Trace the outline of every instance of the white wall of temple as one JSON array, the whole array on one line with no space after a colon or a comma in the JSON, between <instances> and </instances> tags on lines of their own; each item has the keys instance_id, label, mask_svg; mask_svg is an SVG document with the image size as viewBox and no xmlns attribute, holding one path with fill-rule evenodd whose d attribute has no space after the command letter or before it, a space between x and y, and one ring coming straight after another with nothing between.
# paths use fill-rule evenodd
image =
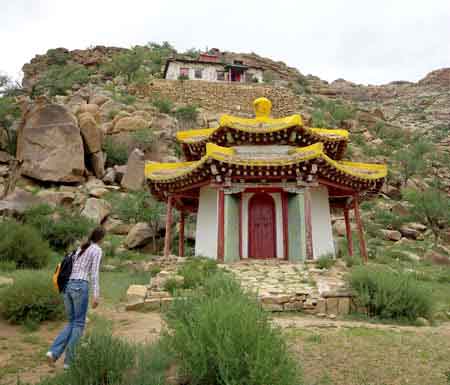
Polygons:
<instances>
[{"instance_id":1,"label":"white wall of temple","mask_svg":"<svg viewBox=\"0 0 450 385\"><path fill-rule=\"evenodd\" d=\"M218 193L217 189L207 187L203 187L200 191L198 213L197 212L196 231L195 255L208 257L210 258L217 259L217 249L218 227Z\"/></svg>"},{"instance_id":2,"label":"white wall of temple","mask_svg":"<svg viewBox=\"0 0 450 385\"><path fill-rule=\"evenodd\" d=\"M310 190L311 198L311 217L312 233L313 251L314 259L317 259L327 254L335 255L334 243L333 238L331 220L328 191L326 187L321 186Z\"/></svg>"},{"instance_id":3,"label":"white wall of temple","mask_svg":"<svg viewBox=\"0 0 450 385\"><path fill-rule=\"evenodd\" d=\"M224 71L224 67L220 65L215 64L207 65L209 64L197 63L170 62L167 71L166 75L166 79L171 80L178 80L180 73L181 68L189 68L189 80L196 80L217 81L217 71ZM195 69L201 70L201 78L195 78Z\"/></svg>"},{"instance_id":4,"label":"white wall of temple","mask_svg":"<svg viewBox=\"0 0 450 385\"><path fill-rule=\"evenodd\" d=\"M276 246L277 258L284 258L284 246L283 227L282 212L282 208L281 193L272 193L270 195L273 197L275 204L276 236ZM253 193L244 193L242 197L242 248L243 258L248 258L248 241L249 239L248 234L249 218L248 214L249 202L250 198L255 194Z\"/></svg>"}]
</instances>

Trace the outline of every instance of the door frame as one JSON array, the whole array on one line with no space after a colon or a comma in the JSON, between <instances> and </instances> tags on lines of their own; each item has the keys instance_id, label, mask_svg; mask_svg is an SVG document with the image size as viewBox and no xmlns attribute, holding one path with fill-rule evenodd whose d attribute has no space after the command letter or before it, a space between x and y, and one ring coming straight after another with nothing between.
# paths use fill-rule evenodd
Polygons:
<instances>
[{"instance_id":1,"label":"door frame","mask_svg":"<svg viewBox=\"0 0 450 385\"><path fill-rule=\"evenodd\" d=\"M276 204L275 200L272 195L266 192L256 192L249 198L248 205L248 212L247 216L248 220L248 232L247 257L250 259L278 259L277 250L277 234L276 211ZM273 240L273 257L269 257L263 258L255 257L251 255L251 247L253 243L253 235L252 217L251 212L254 204L254 200L262 196L266 197L264 199L270 198L271 204L272 218Z\"/></svg>"}]
</instances>

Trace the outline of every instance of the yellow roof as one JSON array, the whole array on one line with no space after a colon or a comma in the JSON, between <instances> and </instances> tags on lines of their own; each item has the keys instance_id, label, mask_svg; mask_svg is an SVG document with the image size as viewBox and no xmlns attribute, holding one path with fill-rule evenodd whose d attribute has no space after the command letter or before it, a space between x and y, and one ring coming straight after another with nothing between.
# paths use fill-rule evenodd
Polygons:
<instances>
[{"instance_id":1,"label":"yellow roof","mask_svg":"<svg viewBox=\"0 0 450 385\"><path fill-rule=\"evenodd\" d=\"M278 122L268 122L261 124L254 123L257 119L247 119L228 116L223 116L221 120L221 126L217 128L207 128L182 131L177 132L176 136L179 142L189 144L193 143L206 142L214 133L219 131L223 127L229 127L240 131L256 133L271 133L283 130L283 129L299 125L297 124L291 124L297 120L295 119L290 119L296 116L301 119L299 115L294 115L290 117L278 119L270 119ZM316 137L317 141L337 141L348 140L349 134L347 130L339 129L313 128L306 127L302 128L309 134ZM225 126L222 125L223 121L227 122Z\"/></svg>"},{"instance_id":2,"label":"yellow roof","mask_svg":"<svg viewBox=\"0 0 450 385\"><path fill-rule=\"evenodd\" d=\"M244 156L231 147L222 147L212 143L206 143L206 154L198 161L174 163L162 163L150 162L145 165L145 174L148 179L154 182L171 182L176 179L187 175L199 168L206 162L210 160L215 160L230 164L248 166L283 166L301 163L311 159L316 159L321 158L326 164L348 176L355 177L365 181L379 180L387 176L387 165L350 162L346 161L336 161L327 156L324 152L323 142L304 147L297 147L285 154L276 154L270 157Z\"/></svg>"}]
</instances>

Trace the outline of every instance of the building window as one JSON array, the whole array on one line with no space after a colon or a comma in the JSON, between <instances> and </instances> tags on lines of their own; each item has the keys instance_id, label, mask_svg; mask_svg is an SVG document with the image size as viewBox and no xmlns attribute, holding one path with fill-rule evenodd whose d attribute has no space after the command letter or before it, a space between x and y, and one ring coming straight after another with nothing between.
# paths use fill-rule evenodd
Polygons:
<instances>
[{"instance_id":1,"label":"building window","mask_svg":"<svg viewBox=\"0 0 450 385\"><path fill-rule=\"evenodd\" d=\"M187 78L188 80L189 76L189 68L180 68L180 70L179 77L182 78Z\"/></svg>"},{"instance_id":2,"label":"building window","mask_svg":"<svg viewBox=\"0 0 450 385\"><path fill-rule=\"evenodd\" d=\"M224 81L225 79L224 71L217 71L217 80L220 81Z\"/></svg>"},{"instance_id":3,"label":"building window","mask_svg":"<svg viewBox=\"0 0 450 385\"><path fill-rule=\"evenodd\" d=\"M201 69L195 69L195 78L198 79L202 79L202 74L203 70Z\"/></svg>"}]
</instances>

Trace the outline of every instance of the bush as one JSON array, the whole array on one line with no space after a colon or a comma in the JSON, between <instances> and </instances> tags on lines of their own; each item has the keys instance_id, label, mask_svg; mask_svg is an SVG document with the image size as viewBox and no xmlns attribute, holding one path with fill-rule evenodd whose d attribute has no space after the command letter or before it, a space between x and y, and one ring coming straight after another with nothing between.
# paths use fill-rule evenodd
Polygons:
<instances>
[{"instance_id":1,"label":"bush","mask_svg":"<svg viewBox=\"0 0 450 385\"><path fill-rule=\"evenodd\" d=\"M62 65L66 64L70 56L69 52L67 50L59 48L60 49L50 49L46 52L47 58L47 64L52 65L56 64L58 65Z\"/></svg>"},{"instance_id":2,"label":"bush","mask_svg":"<svg viewBox=\"0 0 450 385\"><path fill-rule=\"evenodd\" d=\"M332 267L335 264L336 260L331 256L325 255L327 256L323 256L317 259L316 264L317 268L322 269L328 269Z\"/></svg>"},{"instance_id":3,"label":"bush","mask_svg":"<svg viewBox=\"0 0 450 385\"><path fill-rule=\"evenodd\" d=\"M39 80L33 88L33 94L44 94L47 90L50 96L62 95L66 95L67 91L72 89L75 84L82 85L86 84L89 79L90 73L83 65L77 64L70 64L66 65L51 65L43 78Z\"/></svg>"},{"instance_id":4,"label":"bush","mask_svg":"<svg viewBox=\"0 0 450 385\"><path fill-rule=\"evenodd\" d=\"M125 52L114 55L113 59L109 66L107 66L107 73L115 76L120 75L125 76L128 82L131 82L143 63L144 61L144 54L143 50L137 47Z\"/></svg>"},{"instance_id":5,"label":"bush","mask_svg":"<svg viewBox=\"0 0 450 385\"><path fill-rule=\"evenodd\" d=\"M164 341L170 350L178 359L182 373L188 377L191 384L234 384L259 385L263 384L280 385L300 385L298 370L293 360L289 355L286 344L279 330L271 326L266 312L261 308L256 299L248 296L243 293L238 283L222 273L218 273L206 280L203 288L199 289L186 299L176 299L166 314L167 323L170 330L164 337Z\"/></svg>"},{"instance_id":6,"label":"bush","mask_svg":"<svg viewBox=\"0 0 450 385\"><path fill-rule=\"evenodd\" d=\"M141 129L136 131L131 134L132 138L135 143L135 147L136 147L145 152L151 150L153 144L155 139L153 132L151 128L144 128L146 129Z\"/></svg>"},{"instance_id":7,"label":"bush","mask_svg":"<svg viewBox=\"0 0 450 385\"><path fill-rule=\"evenodd\" d=\"M24 221L38 230L44 239L46 239L55 250L64 250L73 245L74 242L88 235L95 225L92 221L77 213L74 213L62 207L53 210L49 205L43 204L28 208L24 214Z\"/></svg>"},{"instance_id":8,"label":"bush","mask_svg":"<svg viewBox=\"0 0 450 385\"><path fill-rule=\"evenodd\" d=\"M10 322L16 324L37 324L43 321L48 320L62 319L64 316L64 307L61 296L54 289L51 279L51 273L44 271L24 271L14 277L14 283L1 291L0 300L0 309L2 316Z\"/></svg>"},{"instance_id":9,"label":"bush","mask_svg":"<svg viewBox=\"0 0 450 385\"><path fill-rule=\"evenodd\" d=\"M175 110L175 117L181 121L186 122L196 122L198 115L198 111L196 106L192 105L185 105L187 106L180 107Z\"/></svg>"},{"instance_id":10,"label":"bush","mask_svg":"<svg viewBox=\"0 0 450 385\"><path fill-rule=\"evenodd\" d=\"M350 284L355 293L358 305L367 308L368 315L388 319L406 319L412 321L419 317L430 317L433 305L431 295L419 282L415 277L410 274L401 272L378 268L377 270L372 266L359 266L352 271L350 277Z\"/></svg>"},{"instance_id":11,"label":"bush","mask_svg":"<svg viewBox=\"0 0 450 385\"><path fill-rule=\"evenodd\" d=\"M188 259L178 270L178 274L184 277L184 288L188 289L190 288L194 288L203 284L204 281L217 272L217 263L213 260L208 258L198 257L194 257Z\"/></svg>"},{"instance_id":12,"label":"bush","mask_svg":"<svg viewBox=\"0 0 450 385\"><path fill-rule=\"evenodd\" d=\"M165 385L165 373L170 363L170 358L165 350L160 344L148 345L135 345L122 339L112 336L109 329L103 330L98 326L92 332L82 339L76 349L73 363L67 371L52 378L48 378L41 382L40 385Z\"/></svg>"},{"instance_id":13,"label":"bush","mask_svg":"<svg viewBox=\"0 0 450 385\"><path fill-rule=\"evenodd\" d=\"M0 222L0 261L12 261L16 263L17 268L39 268L45 266L48 262L51 252L49 245L40 235L38 231L31 226L21 224L13 220Z\"/></svg>"},{"instance_id":14,"label":"bush","mask_svg":"<svg viewBox=\"0 0 450 385\"><path fill-rule=\"evenodd\" d=\"M127 164L128 158L128 148L125 144L117 143L109 136L107 136L103 143L103 150L106 154L106 166L111 167L115 165L123 165Z\"/></svg>"},{"instance_id":15,"label":"bush","mask_svg":"<svg viewBox=\"0 0 450 385\"><path fill-rule=\"evenodd\" d=\"M6 149L11 155L15 156L16 154L17 135L16 131L10 128L15 120L19 119L21 115L20 109L18 105L13 97L8 96L0 97L0 130L4 130L6 137L7 141L6 145Z\"/></svg>"},{"instance_id":16,"label":"bush","mask_svg":"<svg viewBox=\"0 0 450 385\"><path fill-rule=\"evenodd\" d=\"M312 116L313 126L318 127L339 127L343 120L351 119L354 115L354 111L351 107L340 102L332 101L328 101L324 99L317 99L314 103L314 110Z\"/></svg>"},{"instance_id":17,"label":"bush","mask_svg":"<svg viewBox=\"0 0 450 385\"><path fill-rule=\"evenodd\" d=\"M172 101L168 99L164 99L156 98L158 99L154 100L152 104L159 110L159 112L168 114L172 111L173 105Z\"/></svg>"},{"instance_id":18,"label":"bush","mask_svg":"<svg viewBox=\"0 0 450 385\"><path fill-rule=\"evenodd\" d=\"M343 258L343 259L347 267L350 267L348 268L355 266L363 264L361 258L355 255L352 256L346 255Z\"/></svg>"},{"instance_id":19,"label":"bush","mask_svg":"<svg viewBox=\"0 0 450 385\"><path fill-rule=\"evenodd\" d=\"M173 295L175 294L178 289L182 288L183 285L177 280L173 278L169 278L165 283L164 286L164 290L167 291Z\"/></svg>"}]
</instances>

